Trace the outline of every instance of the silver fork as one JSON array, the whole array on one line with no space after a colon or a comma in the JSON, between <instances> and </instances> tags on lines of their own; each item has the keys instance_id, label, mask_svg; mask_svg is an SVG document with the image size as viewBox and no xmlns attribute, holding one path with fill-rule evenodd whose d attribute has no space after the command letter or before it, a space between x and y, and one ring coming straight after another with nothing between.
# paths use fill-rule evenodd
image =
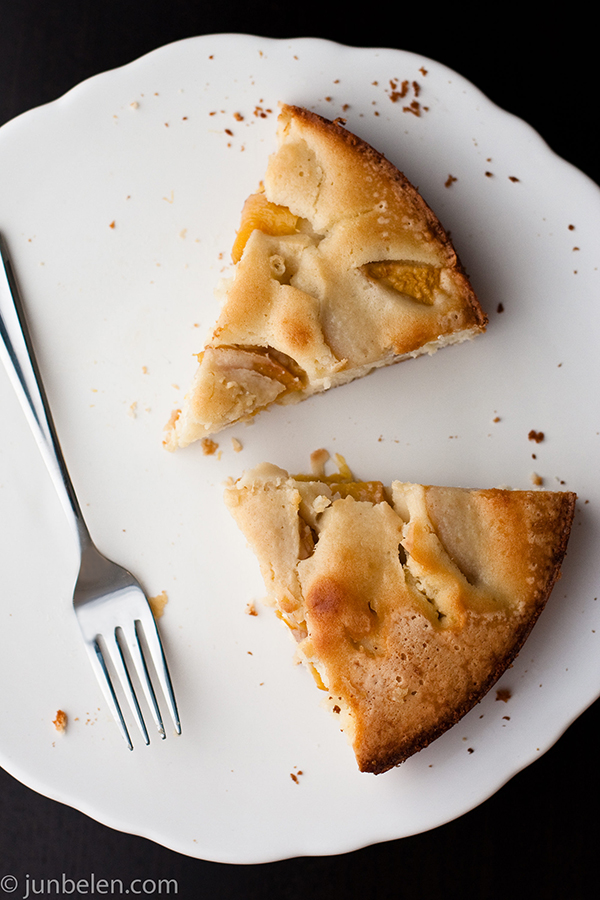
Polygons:
<instances>
[{"instance_id":1,"label":"silver fork","mask_svg":"<svg viewBox=\"0 0 600 900\"><path fill-rule=\"evenodd\" d=\"M166 734L152 680L158 681L177 734L181 733L180 721L168 667L154 617L143 589L130 572L104 557L94 545L83 517L62 453L41 379L6 243L0 233L0 353L66 513L74 529L80 552L80 568L74 591L73 603L88 655L109 707L129 748L134 749L119 698L125 695L146 745L150 740L133 681L140 685L152 717L163 740Z\"/></svg>"}]
</instances>

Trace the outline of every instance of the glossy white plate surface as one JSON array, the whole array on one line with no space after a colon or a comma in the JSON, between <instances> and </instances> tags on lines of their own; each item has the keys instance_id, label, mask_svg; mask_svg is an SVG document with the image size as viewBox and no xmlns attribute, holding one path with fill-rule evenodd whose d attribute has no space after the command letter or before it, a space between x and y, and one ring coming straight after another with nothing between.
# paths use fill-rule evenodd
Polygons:
<instances>
[{"instance_id":1,"label":"glossy white plate surface","mask_svg":"<svg viewBox=\"0 0 600 900\"><path fill-rule=\"evenodd\" d=\"M587 177L556 156L529 126L493 105L475 87L437 62L396 50L354 49L314 39L276 41L238 34L188 39L85 82L59 100L10 122L0 130L0 222L14 259L63 449L97 546L134 572L152 596L166 590L169 601L160 624L179 701L184 734L127 751L101 700L72 616L71 597L77 564L67 524L4 372L0 370L0 559L2 578L0 605L0 763L25 784L120 830L143 835L185 854L230 863L260 862L307 854L333 854L431 829L473 808L546 750L600 691L598 572L599 501L600 190ZM317 446L342 453L359 477L468 486L530 488L533 471L552 489L574 489L580 498L563 576L516 664L501 680L512 699L498 703L495 690L451 731L398 769L378 777L358 774L353 756L308 673L292 662L294 643L269 609L247 616L246 605L264 594L257 564L221 501L223 481L265 459L299 472ZM380 150L417 185L451 234L490 320L488 332L475 341L393 367L294 407L277 409L217 437L219 453L206 457L199 445L171 455L161 445L163 425L189 385L198 352L218 310L212 293L227 260L244 199L256 187L275 144L276 109L281 100L347 119L347 126ZM68 732L59 736L51 723L59 707L69 715ZM392 101L403 80L410 82L407 97ZM545 433L539 445L527 439L531 429Z\"/></svg>"}]
</instances>

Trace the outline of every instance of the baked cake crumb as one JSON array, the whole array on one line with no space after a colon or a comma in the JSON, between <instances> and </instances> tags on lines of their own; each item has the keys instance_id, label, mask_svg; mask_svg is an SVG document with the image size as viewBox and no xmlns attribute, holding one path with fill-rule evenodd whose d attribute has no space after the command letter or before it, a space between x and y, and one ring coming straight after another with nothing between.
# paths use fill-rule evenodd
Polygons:
<instances>
[{"instance_id":1,"label":"baked cake crumb","mask_svg":"<svg viewBox=\"0 0 600 900\"><path fill-rule=\"evenodd\" d=\"M528 435L528 439L537 443L543 442L545 436L543 432L537 432L532 429Z\"/></svg>"},{"instance_id":2,"label":"baked cake crumb","mask_svg":"<svg viewBox=\"0 0 600 900\"><path fill-rule=\"evenodd\" d=\"M312 452L310 456L311 472L318 477L323 477L325 474L325 465L331 456L326 449L322 448Z\"/></svg>"},{"instance_id":3,"label":"baked cake crumb","mask_svg":"<svg viewBox=\"0 0 600 900\"><path fill-rule=\"evenodd\" d=\"M160 594L149 598L148 599L154 618L159 619L163 615L165 607L168 602L168 596L167 592L163 590Z\"/></svg>"},{"instance_id":4,"label":"baked cake crumb","mask_svg":"<svg viewBox=\"0 0 600 900\"><path fill-rule=\"evenodd\" d=\"M66 729L68 719L67 715L62 709L57 710L55 719L53 721L54 726L58 732L64 733Z\"/></svg>"},{"instance_id":5,"label":"baked cake crumb","mask_svg":"<svg viewBox=\"0 0 600 900\"><path fill-rule=\"evenodd\" d=\"M510 690L506 688L501 688L496 690L496 700L506 702L511 698L512 694Z\"/></svg>"},{"instance_id":6,"label":"baked cake crumb","mask_svg":"<svg viewBox=\"0 0 600 900\"><path fill-rule=\"evenodd\" d=\"M534 472L531 475L531 479L532 483L536 486L540 486L543 485L543 478L538 474Z\"/></svg>"},{"instance_id":7,"label":"baked cake crumb","mask_svg":"<svg viewBox=\"0 0 600 900\"><path fill-rule=\"evenodd\" d=\"M218 448L219 444L209 438L206 437L201 440L202 452L206 455L214 455Z\"/></svg>"},{"instance_id":8,"label":"baked cake crumb","mask_svg":"<svg viewBox=\"0 0 600 900\"><path fill-rule=\"evenodd\" d=\"M232 437L232 444L234 452L239 453L243 448L243 446L240 440L234 437L233 439Z\"/></svg>"}]
</instances>

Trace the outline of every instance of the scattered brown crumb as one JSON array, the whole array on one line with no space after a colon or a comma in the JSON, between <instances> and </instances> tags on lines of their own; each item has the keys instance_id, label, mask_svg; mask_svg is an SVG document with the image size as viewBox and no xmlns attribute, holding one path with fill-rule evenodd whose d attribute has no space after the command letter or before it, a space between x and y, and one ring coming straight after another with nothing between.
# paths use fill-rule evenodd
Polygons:
<instances>
[{"instance_id":1,"label":"scattered brown crumb","mask_svg":"<svg viewBox=\"0 0 600 900\"><path fill-rule=\"evenodd\" d=\"M243 445L239 439L234 437L233 439L232 437L232 445L234 452L239 453L243 449Z\"/></svg>"},{"instance_id":2,"label":"scattered brown crumb","mask_svg":"<svg viewBox=\"0 0 600 900\"><path fill-rule=\"evenodd\" d=\"M515 183L520 182L520 179L518 177L514 176L509 176L509 179L510 181Z\"/></svg>"},{"instance_id":3,"label":"scattered brown crumb","mask_svg":"<svg viewBox=\"0 0 600 900\"><path fill-rule=\"evenodd\" d=\"M575 227L573 224L569 224L568 229L572 231L573 229L574 231Z\"/></svg>"},{"instance_id":4,"label":"scattered brown crumb","mask_svg":"<svg viewBox=\"0 0 600 900\"><path fill-rule=\"evenodd\" d=\"M499 701L508 702L512 695L511 689L504 688L500 688L502 689L497 689L496 694L496 700Z\"/></svg>"},{"instance_id":5,"label":"scattered brown crumb","mask_svg":"<svg viewBox=\"0 0 600 900\"><path fill-rule=\"evenodd\" d=\"M499 303L497 307L497 313L499 313L500 314L504 312L504 307L502 303Z\"/></svg>"},{"instance_id":6,"label":"scattered brown crumb","mask_svg":"<svg viewBox=\"0 0 600 900\"><path fill-rule=\"evenodd\" d=\"M494 423L497 423L501 421L501 418L499 416L495 416L493 420Z\"/></svg>"},{"instance_id":7,"label":"scattered brown crumb","mask_svg":"<svg viewBox=\"0 0 600 900\"><path fill-rule=\"evenodd\" d=\"M214 455L218 448L219 444L207 437L206 437L201 440L202 451L204 455Z\"/></svg>"},{"instance_id":8,"label":"scattered brown crumb","mask_svg":"<svg viewBox=\"0 0 600 900\"><path fill-rule=\"evenodd\" d=\"M486 171L485 173L486 177L493 177L493 173L489 171Z\"/></svg>"},{"instance_id":9,"label":"scattered brown crumb","mask_svg":"<svg viewBox=\"0 0 600 900\"><path fill-rule=\"evenodd\" d=\"M530 441L534 441L538 444L544 440L544 433L540 431L541 432L537 432L533 429L528 433L528 438Z\"/></svg>"},{"instance_id":10,"label":"scattered brown crumb","mask_svg":"<svg viewBox=\"0 0 600 900\"><path fill-rule=\"evenodd\" d=\"M531 481L535 486L539 486L543 485L543 478L538 474L534 472L531 475Z\"/></svg>"},{"instance_id":11,"label":"scattered brown crumb","mask_svg":"<svg viewBox=\"0 0 600 900\"><path fill-rule=\"evenodd\" d=\"M115 227L115 220L114 220L110 223L109 227L112 229L116 228Z\"/></svg>"},{"instance_id":12,"label":"scattered brown crumb","mask_svg":"<svg viewBox=\"0 0 600 900\"><path fill-rule=\"evenodd\" d=\"M395 103L400 99L402 99L408 94L409 86L409 80L404 80L401 85L400 90L397 90L398 84L397 80L390 80L390 89L391 87L390 97L391 101Z\"/></svg>"},{"instance_id":13,"label":"scattered brown crumb","mask_svg":"<svg viewBox=\"0 0 600 900\"><path fill-rule=\"evenodd\" d=\"M458 180L457 177L453 176L454 175L449 174L447 179L445 183L445 187L448 188L455 182Z\"/></svg>"},{"instance_id":14,"label":"scattered brown crumb","mask_svg":"<svg viewBox=\"0 0 600 900\"><path fill-rule=\"evenodd\" d=\"M147 598L155 619L161 618L164 612L165 607L168 602L168 596L167 592L163 590L159 595Z\"/></svg>"},{"instance_id":15,"label":"scattered brown crumb","mask_svg":"<svg viewBox=\"0 0 600 900\"><path fill-rule=\"evenodd\" d=\"M303 774L302 770L298 770L297 774L293 772L289 774L291 778L294 782L294 783L299 784L299 780L298 776L302 775Z\"/></svg>"},{"instance_id":16,"label":"scattered brown crumb","mask_svg":"<svg viewBox=\"0 0 600 900\"><path fill-rule=\"evenodd\" d=\"M257 616L258 614L255 606L253 602L249 602L246 604L245 613L248 615L253 616Z\"/></svg>"},{"instance_id":17,"label":"scattered brown crumb","mask_svg":"<svg viewBox=\"0 0 600 900\"><path fill-rule=\"evenodd\" d=\"M244 116L240 113L239 112L235 112L233 115L234 119L237 121L242 121L244 120Z\"/></svg>"},{"instance_id":18,"label":"scattered brown crumb","mask_svg":"<svg viewBox=\"0 0 600 900\"><path fill-rule=\"evenodd\" d=\"M418 70L424 75L422 76L426 76L428 73L428 71L423 67L422 67Z\"/></svg>"},{"instance_id":19,"label":"scattered brown crumb","mask_svg":"<svg viewBox=\"0 0 600 900\"><path fill-rule=\"evenodd\" d=\"M403 107L403 112L409 112L420 118L421 113L421 107L418 101L413 100L409 106Z\"/></svg>"},{"instance_id":20,"label":"scattered brown crumb","mask_svg":"<svg viewBox=\"0 0 600 900\"><path fill-rule=\"evenodd\" d=\"M469 747L468 749L468 753L470 754L474 753L474 748Z\"/></svg>"},{"instance_id":21,"label":"scattered brown crumb","mask_svg":"<svg viewBox=\"0 0 600 900\"><path fill-rule=\"evenodd\" d=\"M68 719L67 715L62 709L57 710L55 720L54 718L53 723L57 731L62 733L66 730Z\"/></svg>"}]
</instances>

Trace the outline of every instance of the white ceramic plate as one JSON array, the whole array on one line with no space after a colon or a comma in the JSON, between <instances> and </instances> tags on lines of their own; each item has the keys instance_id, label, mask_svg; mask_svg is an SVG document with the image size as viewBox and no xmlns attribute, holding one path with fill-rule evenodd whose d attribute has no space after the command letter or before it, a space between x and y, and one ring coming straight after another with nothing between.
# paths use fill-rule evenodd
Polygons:
<instances>
[{"instance_id":1,"label":"white ceramic plate","mask_svg":"<svg viewBox=\"0 0 600 900\"><path fill-rule=\"evenodd\" d=\"M103 552L132 568L152 596L166 590L169 600L161 625L179 701L184 733L128 752L106 710L82 648L70 604L77 563L67 524L4 372L0 372L0 557L2 576L0 647L0 761L18 780L115 828L150 838L185 854L230 863L260 862L307 854L333 854L431 829L473 808L546 750L598 694L600 682L600 611L597 574L599 405L591 386L598 384L600 191L588 178L552 153L532 128L493 105L471 84L436 62L401 51L349 48L318 40L276 41L236 34L187 39L84 83L59 100L10 122L0 130L0 226L12 250L59 434L92 533ZM310 451L322 446L342 454L362 477L468 486L530 488L532 471L544 477L544 487L577 490L580 500L564 574L531 638L501 684L513 693L508 704L496 702L495 691L446 735L398 769L378 777L358 774L352 753L320 701L310 675L292 663L293 643L269 609L246 616L246 604L263 596L257 566L221 501L222 482L265 459L296 471L307 467ZM197 352L218 311L212 292L226 262L244 199L255 188L274 144L278 100L306 106L332 118L342 114L352 129L387 155L419 188L449 230L490 318L488 333L475 341L388 369L295 407L279 408L218 437L219 454L205 457L198 445L171 456L161 446L162 427L190 382ZM58 735L51 722L60 707L70 716L66 734ZM393 103L393 83L410 83L408 98ZM420 116L403 108L416 99L413 81L419 85ZM532 428L546 435L539 445L527 440ZM243 443L242 453L233 452L232 435Z\"/></svg>"}]
</instances>

